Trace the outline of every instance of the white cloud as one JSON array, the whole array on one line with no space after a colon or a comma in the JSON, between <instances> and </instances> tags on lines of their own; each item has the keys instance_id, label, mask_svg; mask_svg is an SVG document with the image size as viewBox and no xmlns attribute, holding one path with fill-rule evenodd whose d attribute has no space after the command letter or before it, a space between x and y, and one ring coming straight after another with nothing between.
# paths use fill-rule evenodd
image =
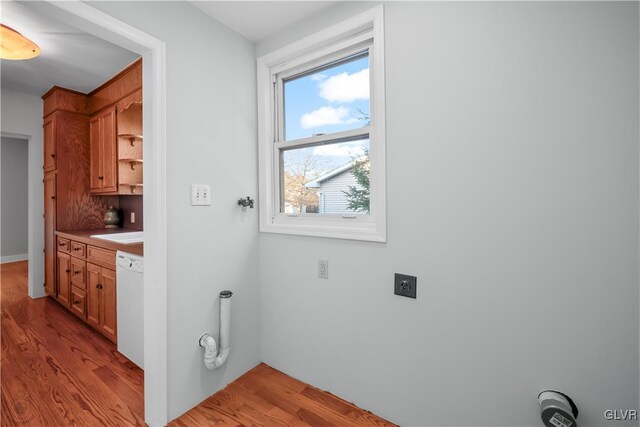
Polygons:
<instances>
[{"instance_id":1,"label":"white cloud","mask_svg":"<svg viewBox=\"0 0 640 427\"><path fill-rule=\"evenodd\" d=\"M351 143L342 143L338 144L333 144L318 146L313 149L313 154L319 156L346 157L356 157L364 154L364 148L362 145Z\"/></svg>"},{"instance_id":2,"label":"white cloud","mask_svg":"<svg viewBox=\"0 0 640 427\"><path fill-rule=\"evenodd\" d=\"M364 100L369 99L369 70L368 68L352 74L344 72L331 77L325 80L319 81L318 86L320 90L320 96L325 99L331 102L350 102L362 99Z\"/></svg>"},{"instance_id":3,"label":"white cloud","mask_svg":"<svg viewBox=\"0 0 640 427\"><path fill-rule=\"evenodd\" d=\"M322 107L309 113L303 115L300 121L300 124L303 129L307 129L327 125L332 125L353 123L358 120L354 118L349 118L349 112L347 108L341 107L333 108L335 107L325 106L327 107Z\"/></svg>"},{"instance_id":4,"label":"white cloud","mask_svg":"<svg viewBox=\"0 0 640 427\"><path fill-rule=\"evenodd\" d=\"M320 81L326 79L328 76L326 74L318 73L319 74L314 74L310 76L311 80L316 81Z\"/></svg>"}]
</instances>

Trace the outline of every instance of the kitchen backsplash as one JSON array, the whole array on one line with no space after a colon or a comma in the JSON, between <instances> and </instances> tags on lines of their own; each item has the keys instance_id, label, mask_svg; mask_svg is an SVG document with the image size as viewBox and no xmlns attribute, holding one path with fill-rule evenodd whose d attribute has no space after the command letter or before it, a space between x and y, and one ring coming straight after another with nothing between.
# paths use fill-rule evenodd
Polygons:
<instances>
[{"instance_id":1,"label":"kitchen backsplash","mask_svg":"<svg viewBox=\"0 0 640 427\"><path fill-rule=\"evenodd\" d=\"M122 217L122 226L125 228L137 230L143 230L143 196L119 196L119 206ZM135 223L131 223L131 212L135 213Z\"/></svg>"}]
</instances>

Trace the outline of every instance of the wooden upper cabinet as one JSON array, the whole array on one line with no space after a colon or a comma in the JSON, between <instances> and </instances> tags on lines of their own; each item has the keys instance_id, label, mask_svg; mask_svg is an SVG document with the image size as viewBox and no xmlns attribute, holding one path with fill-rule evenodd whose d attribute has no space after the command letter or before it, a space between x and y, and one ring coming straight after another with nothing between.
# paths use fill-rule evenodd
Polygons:
<instances>
[{"instance_id":1,"label":"wooden upper cabinet","mask_svg":"<svg viewBox=\"0 0 640 427\"><path fill-rule=\"evenodd\" d=\"M45 172L55 171L56 167L56 151L55 124L54 117L50 116L44 121L43 127L44 131L44 163L43 168Z\"/></svg>"},{"instance_id":2,"label":"wooden upper cabinet","mask_svg":"<svg viewBox=\"0 0 640 427\"><path fill-rule=\"evenodd\" d=\"M99 180L100 172L100 122L99 117L95 116L90 121L90 187L91 191L100 191L102 180Z\"/></svg>"},{"instance_id":3,"label":"wooden upper cabinet","mask_svg":"<svg viewBox=\"0 0 640 427\"><path fill-rule=\"evenodd\" d=\"M90 172L91 192L104 194L107 193L117 193L117 163L116 114L116 107L111 107L93 117L90 122Z\"/></svg>"},{"instance_id":4,"label":"wooden upper cabinet","mask_svg":"<svg viewBox=\"0 0 640 427\"><path fill-rule=\"evenodd\" d=\"M44 180L44 233L45 231L44 239L45 249L44 247L45 263L45 281L44 286L46 295L56 295L56 276L55 272L56 258L56 238L55 234L56 226L56 176L55 172L46 172Z\"/></svg>"}]
</instances>

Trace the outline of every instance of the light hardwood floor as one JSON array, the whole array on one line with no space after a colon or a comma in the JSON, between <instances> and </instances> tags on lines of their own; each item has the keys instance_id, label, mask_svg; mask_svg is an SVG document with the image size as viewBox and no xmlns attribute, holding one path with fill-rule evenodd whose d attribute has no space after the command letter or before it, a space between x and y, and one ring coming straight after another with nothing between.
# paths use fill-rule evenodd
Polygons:
<instances>
[{"instance_id":1,"label":"light hardwood floor","mask_svg":"<svg viewBox=\"0 0 640 427\"><path fill-rule=\"evenodd\" d=\"M145 425L143 418L143 371L117 352L115 345L89 327L50 298L30 299L27 294L27 262L17 262L0 265L1 343L1 420L3 426L140 426Z\"/></svg>"},{"instance_id":2,"label":"light hardwood floor","mask_svg":"<svg viewBox=\"0 0 640 427\"><path fill-rule=\"evenodd\" d=\"M3 426L132 426L143 425L143 371L117 352L115 345L49 298L31 300L27 295L27 262L17 262L0 265L1 343L1 421ZM296 380L264 364L261 364L171 423L171 427L224 426L313 426L390 426L394 425L337 397Z\"/></svg>"},{"instance_id":3,"label":"light hardwood floor","mask_svg":"<svg viewBox=\"0 0 640 427\"><path fill-rule=\"evenodd\" d=\"M323 391L292 378L264 364L260 364L176 420L170 423L170 427L207 426L304 426L322 427L339 426L395 426L395 425L327 392Z\"/></svg>"}]
</instances>

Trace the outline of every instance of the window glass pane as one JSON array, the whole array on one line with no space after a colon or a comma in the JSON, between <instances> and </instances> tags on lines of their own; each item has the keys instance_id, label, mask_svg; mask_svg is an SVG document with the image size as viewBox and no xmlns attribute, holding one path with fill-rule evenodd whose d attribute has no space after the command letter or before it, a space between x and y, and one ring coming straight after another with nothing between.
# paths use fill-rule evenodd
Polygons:
<instances>
[{"instance_id":1,"label":"window glass pane","mask_svg":"<svg viewBox=\"0 0 640 427\"><path fill-rule=\"evenodd\" d=\"M368 53L363 53L351 59L315 71L311 73L289 79L284 81L284 102L285 140L292 140L309 137L319 134L325 134L354 129L368 125L370 112L369 61Z\"/></svg>"},{"instance_id":2,"label":"window glass pane","mask_svg":"<svg viewBox=\"0 0 640 427\"><path fill-rule=\"evenodd\" d=\"M338 142L310 147L283 150L281 154L284 167L281 181L283 200L281 212L291 214L307 213L312 214L369 214L370 187L369 182L369 139L363 139L354 141Z\"/></svg>"}]
</instances>

